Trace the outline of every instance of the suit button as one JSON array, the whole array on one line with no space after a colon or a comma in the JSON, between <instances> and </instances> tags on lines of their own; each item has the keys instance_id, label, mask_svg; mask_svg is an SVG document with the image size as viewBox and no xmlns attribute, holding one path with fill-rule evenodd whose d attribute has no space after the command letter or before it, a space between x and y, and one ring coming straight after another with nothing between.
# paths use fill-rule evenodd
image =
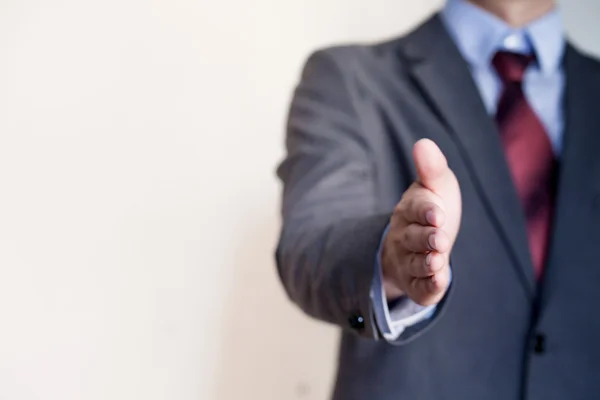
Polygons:
<instances>
[{"instance_id":1,"label":"suit button","mask_svg":"<svg viewBox=\"0 0 600 400\"><path fill-rule=\"evenodd\" d=\"M365 327L365 322L363 317L359 315L352 315L349 319L349 323L351 328L355 330L362 331Z\"/></svg>"},{"instance_id":2,"label":"suit button","mask_svg":"<svg viewBox=\"0 0 600 400\"><path fill-rule=\"evenodd\" d=\"M534 339L534 345L533 349L535 353L539 355L543 354L546 350L546 339L545 335L541 334L537 334Z\"/></svg>"}]
</instances>

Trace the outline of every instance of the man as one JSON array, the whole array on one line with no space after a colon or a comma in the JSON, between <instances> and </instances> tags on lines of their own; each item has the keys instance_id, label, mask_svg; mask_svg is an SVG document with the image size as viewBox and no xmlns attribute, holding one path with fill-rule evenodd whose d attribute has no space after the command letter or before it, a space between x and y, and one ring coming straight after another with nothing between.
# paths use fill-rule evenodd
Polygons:
<instances>
[{"instance_id":1,"label":"man","mask_svg":"<svg viewBox=\"0 0 600 400\"><path fill-rule=\"evenodd\" d=\"M292 103L287 134L288 156L277 171L284 183L283 226L277 256L279 272L287 293L308 315L344 328L333 399L449 399L453 400L562 399L600 399L600 318L596 314L600 301L600 167L600 64L565 42L558 10L552 0L450 0L443 10L405 37L372 46L348 46L318 51L308 61Z\"/></svg>"}]
</instances>

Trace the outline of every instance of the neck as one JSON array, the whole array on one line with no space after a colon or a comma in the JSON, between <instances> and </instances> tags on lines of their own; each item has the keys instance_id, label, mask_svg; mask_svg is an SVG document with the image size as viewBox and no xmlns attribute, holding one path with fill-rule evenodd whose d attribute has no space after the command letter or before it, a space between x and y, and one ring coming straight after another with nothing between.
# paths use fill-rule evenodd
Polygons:
<instances>
[{"instance_id":1,"label":"neck","mask_svg":"<svg viewBox=\"0 0 600 400\"><path fill-rule=\"evenodd\" d=\"M494 14L511 26L515 28L520 28L543 16L552 10L555 6L555 0L468 0L472 3Z\"/></svg>"}]
</instances>

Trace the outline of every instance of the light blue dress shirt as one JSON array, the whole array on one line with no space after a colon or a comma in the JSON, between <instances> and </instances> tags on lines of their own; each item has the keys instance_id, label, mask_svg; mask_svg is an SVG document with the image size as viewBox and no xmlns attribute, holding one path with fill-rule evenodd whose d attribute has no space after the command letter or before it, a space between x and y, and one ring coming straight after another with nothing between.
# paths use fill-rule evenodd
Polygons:
<instances>
[{"instance_id":1,"label":"light blue dress shirt","mask_svg":"<svg viewBox=\"0 0 600 400\"><path fill-rule=\"evenodd\" d=\"M556 155L560 156L564 126L564 118L562 104L565 81L562 60L565 49L563 25L559 11L556 9L521 29L512 28L496 16L477 6L464 0L449 0L441 13L441 18L462 55L470 66L471 73L488 112L491 116L495 115L502 88L502 83L492 65L491 61L497 51L502 50L536 55L537 63L531 65L526 72L523 85L526 98L542 122L551 141ZM437 306L423 307L406 298L401 299L390 308L387 303L382 283L382 275L379 253L376 262L376 272L371 289L371 298L378 327L386 340L396 340L406 328L431 317Z\"/></svg>"}]
</instances>

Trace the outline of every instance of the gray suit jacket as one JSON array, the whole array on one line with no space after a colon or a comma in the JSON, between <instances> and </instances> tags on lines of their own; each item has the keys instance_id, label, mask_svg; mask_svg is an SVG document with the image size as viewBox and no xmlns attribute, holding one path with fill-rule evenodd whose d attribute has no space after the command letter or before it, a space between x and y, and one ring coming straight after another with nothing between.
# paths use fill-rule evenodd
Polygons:
<instances>
[{"instance_id":1,"label":"gray suit jacket","mask_svg":"<svg viewBox=\"0 0 600 400\"><path fill-rule=\"evenodd\" d=\"M565 100L566 128L551 252L542 283L535 280L527 243L525 220L509 174L497 128L485 109L467 66L437 15L406 36L383 44L333 48L315 53L308 61L292 103L287 134L287 156L277 172L284 183L283 214L284 222L276 257L281 279L290 298L309 315L343 328L334 399L418 400L600 399L600 254L600 64L569 46L564 61L567 82ZM452 253L453 284L433 318L407 331L393 344L379 338L369 296L378 244L394 206L415 176L410 154L413 143L424 136L438 143L460 181L464 210L461 230Z\"/></svg>"}]
</instances>

